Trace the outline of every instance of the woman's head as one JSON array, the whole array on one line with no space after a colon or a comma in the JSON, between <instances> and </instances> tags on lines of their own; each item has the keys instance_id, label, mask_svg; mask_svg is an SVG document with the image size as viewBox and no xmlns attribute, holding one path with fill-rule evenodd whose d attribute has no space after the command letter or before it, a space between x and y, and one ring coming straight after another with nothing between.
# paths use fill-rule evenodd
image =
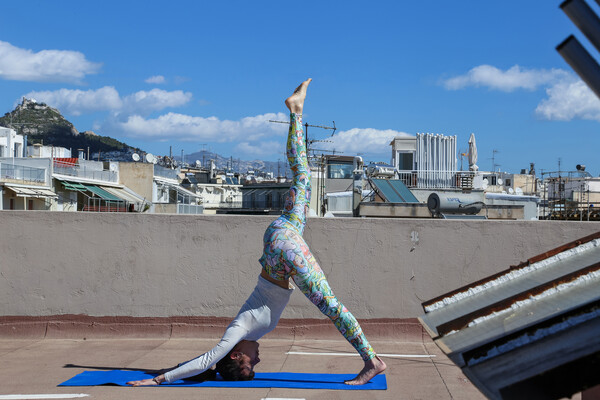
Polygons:
<instances>
[{"instance_id":1,"label":"woman's head","mask_svg":"<svg viewBox=\"0 0 600 400\"><path fill-rule=\"evenodd\" d=\"M249 341L243 340L236 345L227 355L216 364L216 369L223 378L224 379L229 381L246 380L252 380L255 374L253 370L254 366L260 362L259 353L258 349L259 345L257 341Z\"/></svg>"}]
</instances>

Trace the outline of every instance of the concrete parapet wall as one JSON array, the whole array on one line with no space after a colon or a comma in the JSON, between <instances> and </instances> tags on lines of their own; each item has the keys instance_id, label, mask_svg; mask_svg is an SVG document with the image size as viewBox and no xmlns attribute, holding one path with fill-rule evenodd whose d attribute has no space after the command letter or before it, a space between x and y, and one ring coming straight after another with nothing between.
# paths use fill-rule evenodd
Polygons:
<instances>
[{"instance_id":1,"label":"concrete parapet wall","mask_svg":"<svg viewBox=\"0 0 600 400\"><path fill-rule=\"evenodd\" d=\"M34 317L79 314L91 316L142 317L183 317L188 316L233 317L254 287L260 268L257 260L261 256L263 231L272 220L273 216L187 215L160 215L125 213L89 213L0 211L3 233L0 242L0 316ZM422 313L421 302L499 271L552 248L600 230L599 222L531 221L458 221L454 220L349 218L345 219L309 219L305 236L337 296L359 319L395 319L414 318ZM320 313L297 289L282 317L289 319L323 319Z\"/></svg>"}]
</instances>

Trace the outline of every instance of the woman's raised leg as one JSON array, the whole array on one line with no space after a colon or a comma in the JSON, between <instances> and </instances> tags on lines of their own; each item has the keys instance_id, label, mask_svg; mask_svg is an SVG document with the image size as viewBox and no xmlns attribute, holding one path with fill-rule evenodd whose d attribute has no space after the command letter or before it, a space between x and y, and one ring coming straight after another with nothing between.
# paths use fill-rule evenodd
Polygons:
<instances>
[{"instance_id":1,"label":"woman's raised leg","mask_svg":"<svg viewBox=\"0 0 600 400\"><path fill-rule=\"evenodd\" d=\"M310 199L310 174L306 152L306 146L301 117L307 87L312 79L308 79L301 84L285 102L291 113L290 131L288 136L287 153L290 166L294 174L294 180L287 199L283 216L297 228L297 233L292 229L287 229L283 232L279 232L278 236L271 244L272 250L281 249L279 261L285 264L285 269L308 299L320 309L322 313L329 317L340 332L353 346L364 360L365 366L357 376L346 383L356 385L365 384L372 378L385 370L386 365L376 354L366 338L357 320L333 294L325 276L302 236Z\"/></svg>"},{"instance_id":2,"label":"woman's raised leg","mask_svg":"<svg viewBox=\"0 0 600 400\"><path fill-rule=\"evenodd\" d=\"M306 218L308 213L311 193L311 182L310 171L307 158L307 153L306 142L302 125L302 115L304 100L306 95L306 91L311 79L306 79L285 102L290 111L290 124L287 143L287 156L289 164L293 174L293 181L285 201L284 209L282 216L286 219L302 234L306 223Z\"/></svg>"}]
</instances>

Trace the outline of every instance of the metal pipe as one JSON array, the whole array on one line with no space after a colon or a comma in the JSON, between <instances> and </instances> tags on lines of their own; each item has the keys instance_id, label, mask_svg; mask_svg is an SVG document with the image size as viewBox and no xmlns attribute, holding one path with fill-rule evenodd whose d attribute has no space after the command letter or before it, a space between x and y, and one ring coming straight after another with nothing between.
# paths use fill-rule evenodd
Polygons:
<instances>
[{"instance_id":1,"label":"metal pipe","mask_svg":"<svg viewBox=\"0 0 600 400\"><path fill-rule=\"evenodd\" d=\"M600 99L600 67L598 64L573 35L570 35L567 39L557 46L556 49L559 53L571 67Z\"/></svg>"},{"instance_id":2,"label":"metal pipe","mask_svg":"<svg viewBox=\"0 0 600 400\"><path fill-rule=\"evenodd\" d=\"M563 11L597 49L600 50L600 19L594 11L589 6L584 0L567 0L560 4L560 7Z\"/></svg>"}]
</instances>

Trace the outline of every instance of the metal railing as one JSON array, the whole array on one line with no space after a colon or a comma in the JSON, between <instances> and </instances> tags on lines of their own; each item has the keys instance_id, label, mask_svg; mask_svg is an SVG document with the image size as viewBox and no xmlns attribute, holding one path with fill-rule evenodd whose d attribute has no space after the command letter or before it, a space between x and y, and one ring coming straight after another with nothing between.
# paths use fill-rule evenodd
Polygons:
<instances>
[{"instance_id":1,"label":"metal railing","mask_svg":"<svg viewBox=\"0 0 600 400\"><path fill-rule=\"evenodd\" d=\"M203 214L204 207L203 205L183 204L177 204L177 213L180 214Z\"/></svg>"},{"instance_id":2,"label":"metal railing","mask_svg":"<svg viewBox=\"0 0 600 400\"><path fill-rule=\"evenodd\" d=\"M164 178L178 180L178 170L166 168L158 165L154 165L154 173L153 171L154 176L162 177Z\"/></svg>"},{"instance_id":3,"label":"metal railing","mask_svg":"<svg viewBox=\"0 0 600 400\"><path fill-rule=\"evenodd\" d=\"M25 182L30 182L45 183L46 179L46 170L42 168L37 168L18 165L7 164L5 163L0 163L0 180L8 179L13 180Z\"/></svg>"},{"instance_id":4,"label":"metal railing","mask_svg":"<svg viewBox=\"0 0 600 400\"><path fill-rule=\"evenodd\" d=\"M124 200L120 200L116 201L102 199L98 197L87 197L87 204L82 204L82 207L80 211L93 212L127 212L128 207L128 202Z\"/></svg>"},{"instance_id":5,"label":"metal railing","mask_svg":"<svg viewBox=\"0 0 600 400\"><path fill-rule=\"evenodd\" d=\"M71 176L88 179L109 182L118 182L118 176L117 172L113 171L103 170L91 170L84 167L67 166L59 165L55 163L54 168L54 173L57 174Z\"/></svg>"},{"instance_id":6,"label":"metal railing","mask_svg":"<svg viewBox=\"0 0 600 400\"><path fill-rule=\"evenodd\" d=\"M474 172L466 171L414 171L402 170L397 172L399 179L409 188L422 188L426 189L451 188L471 188L473 183Z\"/></svg>"}]
</instances>

